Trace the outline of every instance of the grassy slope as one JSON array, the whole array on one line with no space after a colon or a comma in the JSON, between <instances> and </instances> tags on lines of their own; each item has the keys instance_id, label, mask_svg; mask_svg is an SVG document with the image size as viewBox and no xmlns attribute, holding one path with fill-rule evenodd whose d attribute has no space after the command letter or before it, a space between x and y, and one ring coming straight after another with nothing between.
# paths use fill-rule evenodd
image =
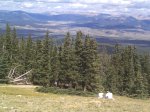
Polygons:
<instances>
[{"instance_id":1,"label":"grassy slope","mask_svg":"<svg viewBox=\"0 0 150 112\"><path fill-rule=\"evenodd\" d=\"M77 96L61 95L50 94L38 93L34 91L34 87L15 86L1 85L0 86L0 112L149 112L150 107L149 102L150 104L150 100L144 100L132 99L125 97L114 96L115 100L112 100L98 99L95 97L81 97Z\"/></svg>"}]
</instances>

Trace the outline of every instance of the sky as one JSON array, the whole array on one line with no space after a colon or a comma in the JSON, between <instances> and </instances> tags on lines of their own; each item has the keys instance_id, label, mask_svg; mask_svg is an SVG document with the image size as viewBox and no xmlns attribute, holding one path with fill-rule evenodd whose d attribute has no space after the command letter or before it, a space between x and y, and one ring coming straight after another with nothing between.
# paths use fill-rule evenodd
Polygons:
<instances>
[{"instance_id":1,"label":"sky","mask_svg":"<svg viewBox=\"0 0 150 112\"><path fill-rule=\"evenodd\" d=\"M0 0L0 10L9 10L13 11L16 10L20 10L28 12L39 13L77 13L92 14L105 13L117 15L118 14L130 14L130 15L134 14L146 16L150 14L150 0Z\"/></svg>"}]
</instances>

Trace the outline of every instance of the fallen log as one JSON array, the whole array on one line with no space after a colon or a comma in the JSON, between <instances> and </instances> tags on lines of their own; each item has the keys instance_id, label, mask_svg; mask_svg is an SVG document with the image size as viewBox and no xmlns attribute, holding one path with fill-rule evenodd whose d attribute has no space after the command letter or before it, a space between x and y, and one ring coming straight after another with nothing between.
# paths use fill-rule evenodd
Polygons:
<instances>
[{"instance_id":1,"label":"fallen log","mask_svg":"<svg viewBox=\"0 0 150 112\"><path fill-rule=\"evenodd\" d=\"M15 77L15 72L16 68L20 66L21 65L17 66L9 71L8 78L10 83L20 83L21 82L27 84L28 81L26 80L28 79L27 76L30 72L31 74L32 69L23 74L19 75L20 76Z\"/></svg>"}]
</instances>

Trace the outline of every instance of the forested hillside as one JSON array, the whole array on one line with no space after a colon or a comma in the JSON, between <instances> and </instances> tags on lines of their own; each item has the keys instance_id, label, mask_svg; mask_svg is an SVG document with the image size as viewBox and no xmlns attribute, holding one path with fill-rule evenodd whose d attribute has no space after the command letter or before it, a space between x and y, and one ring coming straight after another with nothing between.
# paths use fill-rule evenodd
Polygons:
<instances>
[{"instance_id":1,"label":"forested hillside","mask_svg":"<svg viewBox=\"0 0 150 112\"><path fill-rule=\"evenodd\" d=\"M98 45L96 41L88 35L84 35L81 31L77 32L76 38L72 38L71 34L67 33L64 40L63 44L58 43L51 38L47 32L43 40L32 40L32 38L30 34L27 39L22 38L18 38L16 32L15 28L11 29L9 25L7 25L6 32L0 35L0 83L9 83L8 76L12 68L16 68L14 71L14 77L24 73L28 71L32 70L31 74L28 76L28 80L32 83L36 85L41 85L47 87L54 87L56 86L60 88L71 88L76 90L91 91L106 91L108 90L116 94L129 96L134 97L142 97L150 96L150 55L148 54L138 55L134 46L123 47L119 45L115 45L115 49L111 55L104 51L100 53L98 51Z\"/></svg>"}]
</instances>

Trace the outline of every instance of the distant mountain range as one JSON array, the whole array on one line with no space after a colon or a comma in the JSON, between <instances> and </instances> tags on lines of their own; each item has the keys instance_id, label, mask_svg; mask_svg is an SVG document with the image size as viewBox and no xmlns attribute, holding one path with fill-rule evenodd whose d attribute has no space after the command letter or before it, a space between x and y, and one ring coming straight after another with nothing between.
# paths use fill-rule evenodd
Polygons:
<instances>
[{"instance_id":1,"label":"distant mountain range","mask_svg":"<svg viewBox=\"0 0 150 112\"><path fill-rule=\"evenodd\" d=\"M122 16L124 15L117 16L113 16L109 14L103 14L88 16L90 15L72 14L63 14L53 15L46 13L41 13L43 14L37 13L30 13L22 11L11 11L1 10L0 13L0 27L3 31L5 28L5 26L8 22L11 26L15 26L17 28L19 35L23 35L25 36L29 34L30 33L34 37L42 37L46 31L46 30L50 30L51 33L57 37L61 37L61 35L63 35L68 31L70 31L74 35L76 31L81 30L85 33L93 36L99 39L100 37L103 41L105 37L106 38L109 38L109 41L113 39L120 40L129 40L127 41L122 41L124 42L128 42L128 41L132 40L131 42L136 40L140 40L143 42L148 41L148 45L150 41L150 20L143 20L135 18L131 16Z\"/></svg>"},{"instance_id":2,"label":"distant mountain range","mask_svg":"<svg viewBox=\"0 0 150 112\"><path fill-rule=\"evenodd\" d=\"M141 29L150 31L150 20L139 20L133 17L129 16L119 16L117 17L106 14L102 14L94 16L90 16L73 14L67 14L53 15L47 14L29 13L21 11L0 11L0 23L9 23L13 25L31 25L36 26L37 23L46 23L49 21L62 21L66 22L70 21L73 22L69 24L69 26L76 27L85 27L99 29Z\"/></svg>"}]
</instances>

